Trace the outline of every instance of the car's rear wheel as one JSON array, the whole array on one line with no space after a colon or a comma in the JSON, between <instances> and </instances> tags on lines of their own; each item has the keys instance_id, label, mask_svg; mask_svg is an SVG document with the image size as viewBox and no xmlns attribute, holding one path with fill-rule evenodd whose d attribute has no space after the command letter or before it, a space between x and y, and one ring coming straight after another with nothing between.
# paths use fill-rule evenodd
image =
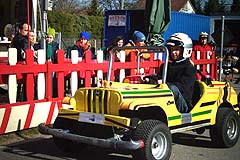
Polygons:
<instances>
[{"instance_id":1,"label":"car's rear wheel","mask_svg":"<svg viewBox=\"0 0 240 160\"><path fill-rule=\"evenodd\" d=\"M156 120L145 120L138 125L134 133L133 138L135 140L143 140L144 142L144 148L138 150L133 153L133 158L137 160L165 160L169 159L171 154L172 146L172 139L170 131L166 124L160 121Z\"/></svg>"},{"instance_id":2,"label":"car's rear wheel","mask_svg":"<svg viewBox=\"0 0 240 160\"><path fill-rule=\"evenodd\" d=\"M230 108L219 108L217 114L216 120L216 124L211 127L210 130L210 135L213 143L219 147L230 147L234 146L237 142L239 137L240 127L240 119L236 112L232 109Z\"/></svg>"},{"instance_id":3,"label":"car's rear wheel","mask_svg":"<svg viewBox=\"0 0 240 160\"><path fill-rule=\"evenodd\" d=\"M87 146L86 144L74 142L70 140L59 138L53 136L53 140L56 146L62 150L66 152L76 152L80 151L86 147ZM73 128L70 127L73 126L74 126L74 120L66 119L57 117L53 125L53 128L61 129L71 133L74 132Z\"/></svg>"}]
</instances>

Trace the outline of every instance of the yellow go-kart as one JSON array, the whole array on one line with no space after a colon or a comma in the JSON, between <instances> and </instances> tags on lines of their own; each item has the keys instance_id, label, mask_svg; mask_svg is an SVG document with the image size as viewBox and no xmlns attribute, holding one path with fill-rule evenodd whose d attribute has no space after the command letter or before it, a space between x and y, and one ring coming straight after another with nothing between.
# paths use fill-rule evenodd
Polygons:
<instances>
[{"instance_id":1,"label":"yellow go-kart","mask_svg":"<svg viewBox=\"0 0 240 160\"><path fill-rule=\"evenodd\" d=\"M165 52L166 56L162 82L158 84L137 84L114 82L109 81L111 70L111 62L110 60L109 71L107 81L103 81L101 87L85 88L81 88L77 90L71 104L66 108L61 108L52 128L43 124L39 124L39 131L44 134L52 135L57 146L66 151L78 151L89 145L113 149L117 151L123 150L132 153L134 159L140 160L154 160L169 159L171 154L172 146L172 134L192 130L202 134L205 128L210 128L210 135L212 140L217 146L224 147L232 147L237 143L240 131L240 112L239 108L240 98L236 93L229 83L216 81L196 81L193 99L192 98L193 106L187 113L180 113L177 109L172 92L168 87L166 80L166 74L168 62L168 50L163 47L147 47L145 48L155 52ZM131 77L125 77L126 82L130 82ZM134 49L134 47L119 48L122 49Z\"/></svg>"}]
</instances>

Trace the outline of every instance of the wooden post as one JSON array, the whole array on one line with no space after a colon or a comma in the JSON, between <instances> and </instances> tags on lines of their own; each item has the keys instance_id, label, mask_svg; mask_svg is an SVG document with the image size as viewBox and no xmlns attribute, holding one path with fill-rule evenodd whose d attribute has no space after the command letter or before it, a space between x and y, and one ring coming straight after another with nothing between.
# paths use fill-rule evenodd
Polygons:
<instances>
[{"instance_id":1,"label":"wooden post","mask_svg":"<svg viewBox=\"0 0 240 160\"><path fill-rule=\"evenodd\" d=\"M200 53L201 55L200 51L196 51L196 56L197 60L200 60ZM197 70L200 70L200 65L197 65Z\"/></svg>"},{"instance_id":2,"label":"wooden post","mask_svg":"<svg viewBox=\"0 0 240 160\"><path fill-rule=\"evenodd\" d=\"M45 74L43 73L38 73L37 82L37 91L38 99L41 100L39 99L44 99L45 97L46 84L45 79ZM46 54L44 50L42 49L40 49L36 52L38 52L38 55L37 60L38 64L45 64L46 62Z\"/></svg>"},{"instance_id":3,"label":"wooden post","mask_svg":"<svg viewBox=\"0 0 240 160\"><path fill-rule=\"evenodd\" d=\"M8 76L8 89L9 101L10 105L12 103L16 103L17 95L17 81L16 74L12 74ZM8 51L8 61L10 66L16 65L17 61L17 49L15 48L9 48Z\"/></svg>"},{"instance_id":4,"label":"wooden post","mask_svg":"<svg viewBox=\"0 0 240 160\"><path fill-rule=\"evenodd\" d=\"M119 78L119 82L123 82L123 80L125 77L125 69L120 69ZM124 63L126 58L125 53L125 51L121 50L119 54L120 54L120 62L123 62Z\"/></svg>"},{"instance_id":5,"label":"wooden post","mask_svg":"<svg viewBox=\"0 0 240 160\"><path fill-rule=\"evenodd\" d=\"M78 88L78 76L77 71L73 71L72 73L71 71L71 94L73 97ZM76 50L72 50L71 53L71 60L72 64L77 64L78 62L78 51Z\"/></svg>"},{"instance_id":6,"label":"wooden post","mask_svg":"<svg viewBox=\"0 0 240 160\"><path fill-rule=\"evenodd\" d=\"M98 70L97 73L97 87L100 87L101 85L99 80L103 79L103 71L102 70ZM102 50L98 50L97 53L97 62L99 63L103 63L103 51Z\"/></svg>"}]
</instances>

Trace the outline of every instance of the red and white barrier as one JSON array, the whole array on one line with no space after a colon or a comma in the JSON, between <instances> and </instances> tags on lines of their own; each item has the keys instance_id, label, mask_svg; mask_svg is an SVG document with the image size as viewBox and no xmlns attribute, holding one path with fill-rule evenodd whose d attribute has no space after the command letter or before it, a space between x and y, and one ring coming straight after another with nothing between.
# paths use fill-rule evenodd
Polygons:
<instances>
[{"instance_id":1,"label":"red and white barrier","mask_svg":"<svg viewBox=\"0 0 240 160\"><path fill-rule=\"evenodd\" d=\"M59 108L68 106L62 103L64 96L64 80L66 77L71 78L71 85L72 97L74 94L78 85L78 79L80 78L84 80L84 87L96 86L98 85L92 83L91 79L95 79L104 78L108 69L108 61L104 61L100 56L103 56L102 52L98 52L98 56L97 60L91 58L91 52L87 51L85 54L85 59L79 61L77 52L72 51L71 60L64 58L64 50L59 50L57 54L58 64L53 64L50 62L46 62L45 52L41 50L38 51L38 58L37 62L34 62L32 50L28 50L26 54L26 62L20 63L16 63L16 49L10 48L9 51L9 59L8 61L0 59L0 83L8 84L8 102L1 102L0 107L0 134L3 134L29 128L35 127L40 123L44 123L51 124L56 118ZM130 62L125 62L125 53L120 51L120 62L114 62L110 79L113 80L115 76L119 76L121 82L125 75L125 69L129 69L131 74L135 74L137 65L136 55L130 55ZM156 72L162 62L158 59L154 59L154 55L152 54L149 60L141 62L140 68L149 68L148 73L151 74ZM210 66L211 75L216 78L216 59L203 59L199 60L192 58L193 62L197 65L202 65L205 70L208 63ZM16 88L17 83L23 82L22 81L26 82L26 96L27 100L23 102L16 102L17 91ZM56 72L57 82L57 89L58 97L54 98L52 96L52 74ZM119 75L115 75L114 70L120 70ZM37 84L37 91L34 89ZM34 97L36 94L38 98Z\"/></svg>"},{"instance_id":2,"label":"red and white barrier","mask_svg":"<svg viewBox=\"0 0 240 160\"><path fill-rule=\"evenodd\" d=\"M2 134L16 131L30 128L38 126L38 124L42 123L51 124L53 123L58 113L59 108L63 107L62 106L61 102L53 101L49 101L47 102L28 103L26 104L16 104L13 106L6 105L5 107L0 108L0 134Z\"/></svg>"}]
</instances>

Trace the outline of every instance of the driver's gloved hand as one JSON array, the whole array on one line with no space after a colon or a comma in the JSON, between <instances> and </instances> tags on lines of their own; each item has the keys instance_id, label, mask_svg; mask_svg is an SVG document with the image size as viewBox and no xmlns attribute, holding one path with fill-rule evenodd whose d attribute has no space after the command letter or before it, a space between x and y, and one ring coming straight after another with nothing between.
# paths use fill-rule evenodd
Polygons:
<instances>
[{"instance_id":1,"label":"driver's gloved hand","mask_svg":"<svg viewBox=\"0 0 240 160\"><path fill-rule=\"evenodd\" d=\"M143 77L143 79L144 83L149 84L157 84L158 80L157 75L151 74L153 75L148 75Z\"/></svg>"}]
</instances>

